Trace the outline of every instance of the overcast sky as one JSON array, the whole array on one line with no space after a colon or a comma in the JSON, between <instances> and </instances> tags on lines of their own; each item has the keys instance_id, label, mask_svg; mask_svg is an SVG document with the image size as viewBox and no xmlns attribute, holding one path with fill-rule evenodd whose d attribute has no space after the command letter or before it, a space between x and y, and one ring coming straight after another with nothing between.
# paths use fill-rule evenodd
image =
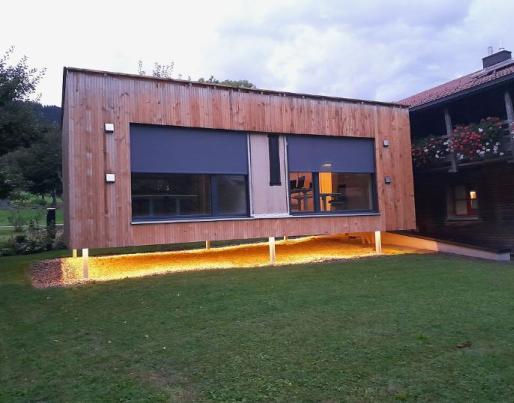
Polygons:
<instances>
[{"instance_id":1,"label":"overcast sky","mask_svg":"<svg viewBox=\"0 0 514 403\"><path fill-rule=\"evenodd\" d=\"M138 60L143 60L148 71L154 62L175 63L175 74L195 79L212 75L220 79L247 79L262 88L387 101L398 100L440 83L481 68L481 58L486 55L488 46L514 49L513 31L514 0L354 0L332 0L172 1L47 0L27 1L5 1L1 6L0 49L2 53L13 44L16 48L15 58L27 54L31 66L47 68L47 73L39 88L43 104L61 104L62 66L70 66L133 73L137 72Z\"/></svg>"}]
</instances>

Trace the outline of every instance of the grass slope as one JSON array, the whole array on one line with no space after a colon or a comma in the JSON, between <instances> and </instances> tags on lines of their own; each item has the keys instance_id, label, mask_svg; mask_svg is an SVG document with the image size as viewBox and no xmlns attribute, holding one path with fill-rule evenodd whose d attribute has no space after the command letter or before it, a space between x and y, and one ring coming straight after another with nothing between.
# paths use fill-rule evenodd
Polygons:
<instances>
[{"instance_id":1,"label":"grass slope","mask_svg":"<svg viewBox=\"0 0 514 403\"><path fill-rule=\"evenodd\" d=\"M67 289L36 290L27 285L24 272L28 264L40 256L0 258L0 401L90 401L101 400L174 401L212 400L219 401L385 401L403 400L442 401L510 401L514 392L514 266L433 255L417 255L374 258L342 263L298 266L289 268L198 272L115 282ZM473 343L470 348L458 349L456 345L466 341Z\"/></svg>"}]
</instances>

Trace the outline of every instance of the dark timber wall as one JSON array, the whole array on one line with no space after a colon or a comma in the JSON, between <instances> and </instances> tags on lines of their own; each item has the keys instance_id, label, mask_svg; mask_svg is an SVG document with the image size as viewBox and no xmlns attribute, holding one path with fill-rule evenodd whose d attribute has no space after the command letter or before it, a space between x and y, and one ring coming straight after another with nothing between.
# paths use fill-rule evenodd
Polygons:
<instances>
[{"instance_id":1,"label":"dark timber wall","mask_svg":"<svg viewBox=\"0 0 514 403\"><path fill-rule=\"evenodd\" d=\"M496 249L510 249L514 252L514 164L503 162L497 162L473 167L461 168L456 174L451 174L446 171L437 172L415 173L415 192L417 226L422 233L454 241L468 243ZM475 187L478 193L479 205L478 220L448 220L446 209L446 190L448 186L465 184Z\"/></svg>"}]
</instances>

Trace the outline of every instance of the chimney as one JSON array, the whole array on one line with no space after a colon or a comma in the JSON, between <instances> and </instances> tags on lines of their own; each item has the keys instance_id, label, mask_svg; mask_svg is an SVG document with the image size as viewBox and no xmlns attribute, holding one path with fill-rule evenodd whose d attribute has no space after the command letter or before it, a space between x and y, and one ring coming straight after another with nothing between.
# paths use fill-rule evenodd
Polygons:
<instances>
[{"instance_id":1,"label":"chimney","mask_svg":"<svg viewBox=\"0 0 514 403\"><path fill-rule=\"evenodd\" d=\"M490 54L482 59L483 63L483 67L484 69L490 67L507 60L511 60L512 55L510 51L503 49L502 49L498 51L498 52Z\"/></svg>"}]
</instances>

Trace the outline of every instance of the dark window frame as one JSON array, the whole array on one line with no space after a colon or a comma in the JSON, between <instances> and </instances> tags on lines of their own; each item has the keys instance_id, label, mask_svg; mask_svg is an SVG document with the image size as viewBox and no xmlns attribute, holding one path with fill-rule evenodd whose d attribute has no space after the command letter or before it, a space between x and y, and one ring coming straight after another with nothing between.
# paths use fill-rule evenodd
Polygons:
<instances>
[{"instance_id":1,"label":"dark window frame","mask_svg":"<svg viewBox=\"0 0 514 403\"><path fill-rule=\"evenodd\" d=\"M291 188L289 179L288 181L288 196L289 210L291 215L299 216L318 215L325 215L329 216L338 215L344 215L363 214L367 213L371 214L375 214L379 213L378 206L378 196L376 178L376 174L373 172L347 172L331 171L330 173L351 175L352 174L361 174L370 175L371 179L372 205L372 209L356 210L326 211L321 211L320 205L319 178L319 172L313 171L315 172L310 172L312 175L313 199L314 211L292 211L291 196ZM290 173L299 173L299 171L288 171L288 178Z\"/></svg>"},{"instance_id":2,"label":"dark window frame","mask_svg":"<svg viewBox=\"0 0 514 403\"><path fill-rule=\"evenodd\" d=\"M468 219L475 219L479 218L479 206L480 204L478 195L478 191L476 190L476 186L471 186L468 184L456 184L454 185L450 185L448 189L450 198L451 207L447 213L447 219L459 219L463 220ZM466 214L457 214L457 210L456 206L459 201L466 201ZM457 198L456 193L456 189L459 187L464 187L465 191L465 198ZM476 192L476 199L478 203L478 208L473 208L472 201L470 193L472 191ZM449 206L447 201L447 210Z\"/></svg>"},{"instance_id":3,"label":"dark window frame","mask_svg":"<svg viewBox=\"0 0 514 403\"><path fill-rule=\"evenodd\" d=\"M206 173L202 174L194 173L181 173L178 175L205 175L209 178L210 190L209 198L211 214L205 214L176 215L144 216L134 216L133 211L131 212L131 223L148 222L179 221L189 221L209 219L219 219L242 218L250 217L249 179L247 174L219 173ZM217 193L217 178L220 176L239 176L244 177L246 210L244 214L218 214L219 204L218 206L219 199ZM171 175L177 175L174 173L161 173L131 172L131 211L132 210L133 195L132 188L132 175L135 174L164 176Z\"/></svg>"},{"instance_id":4,"label":"dark window frame","mask_svg":"<svg viewBox=\"0 0 514 403\"><path fill-rule=\"evenodd\" d=\"M282 186L281 177L280 156L280 152L279 135L269 134L268 137L269 162L270 182L270 186Z\"/></svg>"}]
</instances>

